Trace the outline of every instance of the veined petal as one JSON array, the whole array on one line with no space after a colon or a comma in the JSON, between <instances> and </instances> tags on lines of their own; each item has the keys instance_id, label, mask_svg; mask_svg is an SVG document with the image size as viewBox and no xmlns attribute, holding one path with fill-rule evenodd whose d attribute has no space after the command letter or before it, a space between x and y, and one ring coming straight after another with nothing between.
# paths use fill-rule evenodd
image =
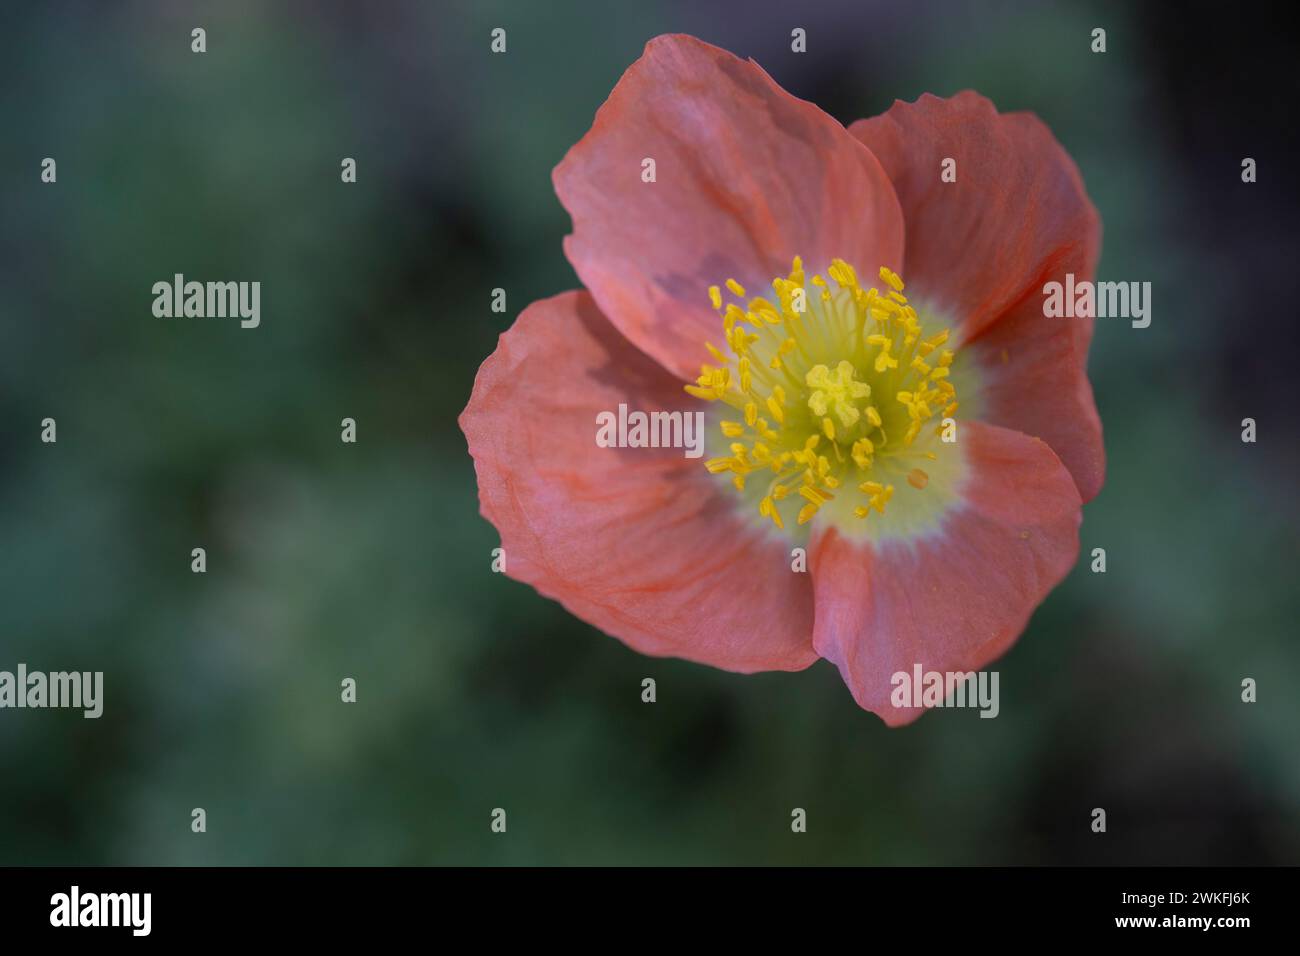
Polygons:
<instances>
[{"instance_id":1,"label":"veined petal","mask_svg":"<svg viewBox=\"0 0 1300 956\"><path fill-rule=\"evenodd\" d=\"M896 708L891 701L892 676L920 665L924 671L963 672L979 670L1005 652L1020 634L1036 606L1069 571L1077 558L1081 500L1071 476L1045 442L1005 429L969 421L961 425L966 464L960 505L948 511L940 528L910 540L855 542L829 526L812 540L810 555L816 603L813 644L820 655L836 664L858 703L893 726L909 723L923 712L920 708Z\"/></svg>"},{"instance_id":2,"label":"veined petal","mask_svg":"<svg viewBox=\"0 0 1300 956\"><path fill-rule=\"evenodd\" d=\"M969 90L945 100L926 93L914 103L896 102L885 114L853 123L849 130L872 150L889 175L902 207L906 229L905 270L910 294L957 320L963 340L970 341L1028 295L1040 295L1044 283L1072 271L1079 277L1092 278L1100 248L1100 220L1073 161L1038 117L1025 113L999 114L989 100ZM1086 349L1091 327L1084 319L1064 326ZM946 159L955 160L955 182L945 182L941 176Z\"/></svg>"},{"instance_id":3,"label":"veined petal","mask_svg":"<svg viewBox=\"0 0 1300 956\"><path fill-rule=\"evenodd\" d=\"M979 368L977 401L984 421L1044 439L1072 474L1084 504L1093 499L1104 484L1105 460L1101 423L1085 367L1087 346L1061 326L1091 321L1072 318L1044 318L1041 295L1023 300L969 346Z\"/></svg>"},{"instance_id":4,"label":"veined petal","mask_svg":"<svg viewBox=\"0 0 1300 956\"><path fill-rule=\"evenodd\" d=\"M772 276L786 274L796 254L813 270L824 269L834 256L875 267L899 268L903 245L902 217L889 180L877 159L828 114L784 91L757 65L689 36L671 35L652 39L597 113L592 129L571 149L552 175L558 196L573 218L574 231L565 241L566 255L600 307L627 337L681 378L692 378L708 355L702 343L717 336L717 317L709 307L708 287L729 276L753 294L763 294ZM643 182L643 161L655 162L655 182Z\"/></svg>"},{"instance_id":5,"label":"veined petal","mask_svg":"<svg viewBox=\"0 0 1300 956\"><path fill-rule=\"evenodd\" d=\"M1070 470L1085 502L1096 496L1105 478L1100 423L1085 368L1094 319L1043 316L1046 283L1093 280L1100 247L1101 222L1072 160L1039 118L1027 113L999 114L988 100L968 90L948 100L926 94L914 103L897 102L883 115L851 124L850 130L873 150L889 173L903 208L906 225L905 267L911 293L952 319L964 344L973 346L987 385L975 399L990 422L1045 439ZM940 175L945 159L955 160L955 182L944 182Z\"/></svg>"},{"instance_id":6,"label":"veined petal","mask_svg":"<svg viewBox=\"0 0 1300 956\"><path fill-rule=\"evenodd\" d=\"M694 412L703 406L686 397L679 382L620 335L585 292L570 292L530 304L479 371L470 401L460 419L477 472L482 513L497 528L506 556L506 574L561 602L570 612L648 655L679 657L739 672L802 669L817 658L811 647L812 590L806 574L792 573L786 544L739 518L732 495L680 448L622 448L597 446L597 416L625 404L629 410Z\"/></svg>"}]
</instances>

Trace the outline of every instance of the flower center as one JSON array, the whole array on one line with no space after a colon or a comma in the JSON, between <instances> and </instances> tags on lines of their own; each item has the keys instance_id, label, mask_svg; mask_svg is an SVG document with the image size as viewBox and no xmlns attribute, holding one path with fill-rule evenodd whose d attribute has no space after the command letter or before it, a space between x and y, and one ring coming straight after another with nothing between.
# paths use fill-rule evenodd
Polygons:
<instances>
[{"instance_id":1,"label":"flower center","mask_svg":"<svg viewBox=\"0 0 1300 956\"><path fill-rule=\"evenodd\" d=\"M934 417L950 418L957 409L956 390L949 377L955 352L942 348L950 336L947 329L926 338L917 312L904 295L901 277L883 266L878 273L885 290L862 287L851 264L834 259L826 273L806 279L801 260L796 256L789 276L772 280L773 301L760 296L745 301L746 291L732 278L724 284L736 301L724 303L721 287L709 288L710 303L721 314L727 351L705 343L718 365L706 364L688 394L729 405L737 414L719 422L731 454L706 461L709 472L728 475L739 492L760 485L758 512L781 528L797 506L796 523L805 524L838 495L859 495L853 514L862 520L874 510L883 514L895 488L887 479L905 471L909 485L924 490L930 479L922 464L937 460L937 453L912 447Z\"/></svg>"}]
</instances>

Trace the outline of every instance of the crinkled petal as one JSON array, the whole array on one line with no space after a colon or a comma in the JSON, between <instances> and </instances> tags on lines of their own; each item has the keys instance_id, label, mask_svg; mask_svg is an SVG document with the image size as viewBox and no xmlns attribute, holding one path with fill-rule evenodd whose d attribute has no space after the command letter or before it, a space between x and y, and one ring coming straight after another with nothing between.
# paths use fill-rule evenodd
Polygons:
<instances>
[{"instance_id":1,"label":"crinkled petal","mask_svg":"<svg viewBox=\"0 0 1300 956\"><path fill-rule=\"evenodd\" d=\"M574 231L565 241L566 255L600 307L628 338L679 376L693 378L708 355L702 343L720 338L720 322L708 303L707 288L733 277L752 295L769 296L771 278L788 274L794 255L801 256L809 273L824 270L833 257L844 258L869 277L883 264L895 269L902 256L902 220L897 200L881 165L843 126L815 106L785 93L758 65L689 36L671 35L652 39L598 112L591 130L567 154L552 176L560 199L573 218ZM643 182L643 160L655 161L655 182Z\"/></svg>"},{"instance_id":2,"label":"crinkled petal","mask_svg":"<svg viewBox=\"0 0 1300 956\"><path fill-rule=\"evenodd\" d=\"M966 463L959 504L952 508L937 530L909 541L893 540L878 544L852 541L831 527L817 532L810 553L816 603L814 646L820 655L836 664L858 703L895 727L912 721L923 712L921 708L895 707L891 699L893 674L911 674L918 663L925 672L976 672L1005 652L1020 634L1036 606L1069 571L1077 558L1081 502L1071 476L1045 442L1012 431L975 422L962 422L959 435Z\"/></svg>"},{"instance_id":3,"label":"crinkled petal","mask_svg":"<svg viewBox=\"0 0 1300 956\"><path fill-rule=\"evenodd\" d=\"M954 318L968 341L1032 291L1040 295L1044 282L1066 271L1091 278L1100 248L1100 219L1084 189L1077 167L1041 121L1027 113L999 114L991 102L970 90L945 100L926 93L914 103L897 102L883 115L855 122L849 130L872 150L889 175L903 210L906 232L903 275L909 292ZM945 159L955 160L955 182L944 182L942 175Z\"/></svg>"},{"instance_id":4,"label":"crinkled petal","mask_svg":"<svg viewBox=\"0 0 1300 956\"><path fill-rule=\"evenodd\" d=\"M1071 318L1043 318L1040 298L1032 297L1010 311L970 345L980 367L979 400L982 420L1041 438L1051 447L1072 475L1085 503L1095 498L1105 481L1105 459L1101 422L1084 365L1085 359L1073 337L1061 331L1060 324L1078 321Z\"/></svg>"},{"instance_id":5,"label":"crinkled petal","mask_svg":"<svg viewBox=\"0 0 1300 956\"><path fill-rule=\"evenodd\" d=\"M558 601L577 616L645 654L680 657L733 671L796 670L817 659L811 645L812 595L808 575L792 573L786 545L739 517L734 492L680 448L607 448L596 445L597 416L604 411L698 411L702 405L683 393L681 384L619 334L585 292L570 292L530 304L479 371L469 404L459 419L476 467L482 513L497 528L506 557L506 573Z\"/></svg>"},{"instance_id":6,"label":"crinkled petal","mask_svg":"<svg viewBox=\"0 0 1300 956\"><path fill-rule=\"evenodd\" d=\"M999 114L988 100L968 90L948 100L926 94L914 103L897 102L883 115L851 124L850 130L872 149L888 172L902 205L906 226L904 273L908 294L957 325L962 341L976 344L981 365L988 369L987 420L1045 439L1072 472L1085 502L1096 495L1105 477L1100 423L1085 369L1093 319L1044 317L1045 285L1073 273L1076 283L1093 279L1100 248L1100 220L1073 161L1040 120L1028 113ZM956 182L942 181L944 160L955 159Z\"/></svg>"}]
</instances>

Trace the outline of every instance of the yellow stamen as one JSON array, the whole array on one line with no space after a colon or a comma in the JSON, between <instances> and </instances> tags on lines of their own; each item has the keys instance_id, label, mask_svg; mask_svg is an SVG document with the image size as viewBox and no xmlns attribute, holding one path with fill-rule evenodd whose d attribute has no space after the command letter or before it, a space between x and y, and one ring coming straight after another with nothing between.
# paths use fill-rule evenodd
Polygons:
<instances>
[{"instance_id":1,"label":"yellow stamen","mask_svg":"<svg viewBox=\"0 0 1300 956\"><path fill-rule=\"evenodd\" d=\"M722 284L739 302L723 303L722 286L708 286L709 302L721 315L726 350L707 346L714 364L702 366L700 377L683 388L694 397L727 404L737 416L717 419L731 454L706 460L705 467L713 474L724 474L741 493L752 475L768 490L757 498L759 514L782 530L791 516L801 525L820 517L842 486L864 497L859 504L836 502L827 514L865 517L872 511L883 514L895 488L877 476L903 474L914 489L927 489L930 475L919 468L897 470L896 457L936 459L936 452L909 449L940 409L949 418L959 407L952 377L954 350L943 348L950 336L946 329L925 337L922 314L907 299L902 278L886 267L878 269L884 292L862 286L854 265L833 258L822 275L805 273L803 261L796 257L788 276L775 278L768 293L747 299L744 287L731 278Z\"/></svg>"}]
</instances>

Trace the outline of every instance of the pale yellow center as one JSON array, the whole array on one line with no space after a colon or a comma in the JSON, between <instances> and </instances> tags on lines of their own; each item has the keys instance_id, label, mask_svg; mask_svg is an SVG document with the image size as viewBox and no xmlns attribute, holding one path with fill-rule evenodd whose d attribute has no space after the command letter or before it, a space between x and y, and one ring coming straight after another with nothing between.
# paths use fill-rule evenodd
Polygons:
<instances>
[{"instance_id":1,"label":"pale yellow center","mask_svg":"<svg viewBox=\"0 0 1300 956\"><path fill-rule=\"evenodd\" d=\"M927 489L936 462L945 475L953 470L939 462L943 442L918 440L925 428L937 435L955 427L956 389L949 376L956 353L943 347L950 337L947 329L926 337L917 311L903 293L903 281L887 267L878 271L884 290L860 286L854 267L839 259L833 260L824 276L807 277L797 256L789 276L772 280L773 301L763 297L746 298L746 290L730 278L724 285L736 301L725 303L722 287L709 288L711 304L721 314L727 350L705 343L718 364L705 364L694 385L685 386L691 395L730 406L736 414L718 422L729 452L706 461L709 472L729 476L738 491L748 494L758 482L758 513L782 529L791 517L802 526L838 496L857 496L851 513L861 520L874 511L883 515L896 490L890 479L903 474L914 489Z\"/></svg>"}]
</instances>

